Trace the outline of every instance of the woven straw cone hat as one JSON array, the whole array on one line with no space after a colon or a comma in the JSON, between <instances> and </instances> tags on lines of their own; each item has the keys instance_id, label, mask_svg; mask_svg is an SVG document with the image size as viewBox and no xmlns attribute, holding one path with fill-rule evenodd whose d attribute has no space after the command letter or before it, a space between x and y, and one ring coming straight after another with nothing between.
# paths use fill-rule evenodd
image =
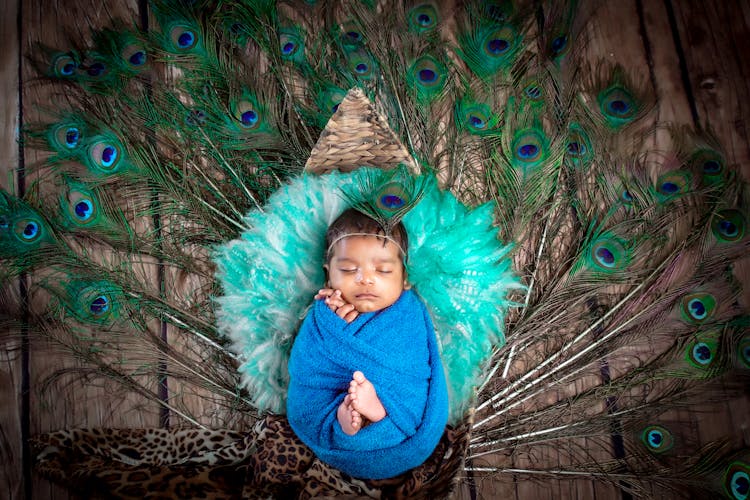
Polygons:
<instances>
[{"instance_id":1,"label":"woven straw cone hat","mask_svg":"<svg viewBox=\"0 0 750 500\"><path fill-rule=\"evenodd\" d=\"M419 166L389 126L383 116L378 113L361 88L352 88L347 94L323 130L305 166L305 171L320 174L336 170L348 172L362 166L376 167L388 170L395 168L400 164L404 164L415 174L419 174Z\"/></svg>"}]
</instances>

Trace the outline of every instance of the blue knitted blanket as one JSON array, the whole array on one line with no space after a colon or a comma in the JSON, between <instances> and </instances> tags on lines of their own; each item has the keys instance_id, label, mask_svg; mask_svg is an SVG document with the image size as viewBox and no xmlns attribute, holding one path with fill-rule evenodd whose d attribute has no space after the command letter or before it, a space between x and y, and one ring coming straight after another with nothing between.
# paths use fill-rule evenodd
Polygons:
<instances>
[{"instance_id":1,"label":"blue knitted blanket","mask_svg":"<svg viewBox=\"0 0 750 500\"><path fill-rule=\"evenodd\" d=\"M295 433L323 461L354 477L369 479L380 479L392 477L419 465L429 457L439 441L448 419L448 397L446 383L433 326L425 307L413 291L406 290L394 305L378 312L361 314L350 324L334 314L322 300L316 301L305 319L293 346L289 363L290 381L287 400L287 417ZM344 434L336 418L337 409L344 398L355 370L361 370L373 384L387 413L383 420L366 426L353 436Z\"/></svg>"}]
</instances>

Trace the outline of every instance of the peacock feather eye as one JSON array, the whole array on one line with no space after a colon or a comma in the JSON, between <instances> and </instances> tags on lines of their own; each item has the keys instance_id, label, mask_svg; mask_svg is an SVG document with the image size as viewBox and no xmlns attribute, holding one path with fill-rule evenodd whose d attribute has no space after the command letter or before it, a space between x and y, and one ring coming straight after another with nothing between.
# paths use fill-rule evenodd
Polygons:
<instances>
[{"instance_id":1,"label":"peacock feather eye","mask_svg":"<svg viewBox=\"0 0 750 500\"><path fill-rule=\"evenodd\" d=\"M654 453L660 454L670 450L674 444L674 439L672 433L667 429L662 426L656 425L650 425L643 429L641 436L641 440L648 450Z\"/></svg>"},{"instance_id":2,"label":"peacock feather eye","mask_svg":"<svg viewBox=\"0 0 750 500\"><path fill-rule=\"evenodd\" d=\"M518 41L518 34L510 25L506 25L501 28L493 30L486 34L482 40L482 45L486 56L495 59L500 59L504 58L513 52Z\"/></svg>"},{"instance_id":3,"label":"peacock feather eye","mask_svg":"<svg viewBox=\"0 0 750 500\"><path fill-rule=\"evenodd\" d=\"M298 50L299 46L292 41L284 39L283 34L280 41L282 56L285 57L289 57L293 56L296 51Z\"/></svg>"},{"instance_id":4,"label":"peacock feather eye","mask_svg":"<svg viewBox=\"0 0 750 500\"><path fill-rule=\"evenodd\" d=\"M479 132L487 128L487 114L477 110L476 112L470 113L466 120L466 123L469 129L475 132Z\"/></svg>"},{"instance_id":5,"label":"peacock feather eye","mask_svg":"<svg viewBox=\"0 0 750 500\"><path fill-rule=\"evenodd\" d=\"M99 295L92 300L89 306L89 310L94 317L98 319L104 315L109 312L110 306L110 300L107 296L103 295Z\"/></svg>"},{"instance_id":6,"label":"peacock feather eye","mask_svg":"<svg viewBox=\"0 0 750 500\"><path fill-rule=\"evenodd\" d=\"M744 238L746 223L744 215L738 210L734 209L726 209L718 212L713 216L711 223L711 227L713 235L719 242L728 243L739 241Z\"/></svg>"},{"instance_id":7,"label":"peacock feather eye","mask_svg":"<svg viewBox=\"0 0 750 500\"><path fill-rule=\"evenodd\" d=\"M499 56L505 54L509 50L511 46L511 42L501 35L503 34L498 32L489 37L485 42L484 48L488 55L493 56Z\"/></svg>"},{"instance_id":8,"label":"peacock feather eye","mask_svg":"<svg viewBox=\"0 0 750 500\"><path fill-rule=\"evenodd\" d=\"M51 75L60 78L70 78L75 76L78 68L78 64L72 53L61 53L55 55L53 58L50 66L51 70Z\"/></svg>"},{"instance_id":9,"label":"peacock feather eye","mask_svg":"<svg viewBox=\"0 0 750 500\"><path fill-rule=\"evenodd\" d=\"M103 171L111 172L116 170L121 154L119 145L106 141L96 141L89 149L89 157L92 162Z\"/></svg>"},{"instance_id":10,"label":"peacock feather eye","mask_svg":"<svg viewBox=\"0 0 750 500\"><path fill-rule=\"evenodd\" d=\"M240 100L233 106L234 108L233 113L235 118L245 130L256 130L260 128L262 124L263 114L254 99L246 98L241 100Z\"/></svg>"},{"instance_id":11,"label":"peacock feather eye","mask_svg":"<svg viewBox=\"0 0 750 500\"><path fill-rule=\"evenodd\" d=\"M566 147L567 159L576 167L582 167L588 164L593 158L592 144L587 133L582 127L577 124L571 124Z\"/></svg>"},{"instance_id":12,"label":"peacock feather eye","mask_svg":"<svg viewBox=\"0 0 750 500\"><path fill-rule=\"evenodd\" d=\"M499 27L495 24L477 27L474 31L462 34L459 39L460 49L458 53L473 72L482 78L487 78L511 67L517 54L522 39L520 33L512 26L507 24Z\"/></svg>"},{"instance_id":13,"label":"peacock feather eye","mask_svg":"<svg viewBox=\"0 0 750 500\"><path fill-rule=\"evenodd\" d=\"M519 85L520 91L519 97L522 102L527 104L533 108L540 109L545 105L545 88L544 86L537 77L531 77Z\"/></svg>"},{"instance_id":14,"label":"peacock feather eye","mask_svg":"<svg viewBox=\"0 0 750 500\"><path fill-rule=\"evenodd\" d=\"M282 28L279 34L279 46L282 60L286 61L290 61L298 64L304 62L304 41L301 29L293 25L292 27Z\"/></svg>"},{"instance_id":15,"label":"peacock feather eye","mask_svg":"<svg viewBox=\"0 0 750 500\"><path fill-rule=\"evenodd\" d=\"M413 63L407 72L407 77L412 83L415 88L419 98L425 100L431 100L440 95L447 81L447 68L431 56L422 56Z\"/></svg>"},{"instance_id":16,"label":"peacock feather eye","mask_svg":"<svg viewBox=\"0 0 750 500\"><path fill-rule=\"evenodd\" d=\"M457 125L471 134L478 135L485 135L493 132L497 125L498 119L493 114L489 106L484 103L478 103L465 99L457 103L456 112L456 117Z\"/></svg>"},{"instance_id":17,"label":"peacock feather eye","mask_svg":"<svg viewBox=\"0 0 750 500\"><path fill-rule=\"evenodd\" d=\"M78 145L80 137L80 131L75 127L67 127L64 131L64 144L66 148L73 149Z\"/></svg>"},{"instance_id":18,"label":"peacock feather eye","mask_svg":"<svg viewBox=\"0 0 750 500\"><path fill-rule=\"evenodd\" d=\"M429 3L416 6L409 11L407 15L409 30L418 33L424 33L434 30L437 26L439 21L439 17L436 9L434 5Z\"/></svg>"},{"instance_id":19,"label":"peacock feather eye","mask_svg":"<svg viewBox=\"0 0 750 500\"><path fill-rule=\"evenodd\" d=\"M715 311L717 304L715 297L711 294L706 292L695 292L686 295L681 299L680 306L682 318L687 322L693 324L699 324L704 322L712 317Z\"/></svg>"},{"instance_id":20,"label":"peacock feather eye","mask_svg":"<svg viewBox=\"0 0 750 500\"><path fill-rule=\"evenodd\" d=\"M49 243L54 240L44 219L34 210L29 207L21 200L10 196L0 191L0 257L17 256L35 250L45 243Z\"/></svg>"},{"instance_id":21,"label":"peacock feather eye","mask_svg":"<svg viewBox=\"0 0 750 500\"><path fill-rule=\"evenodd\" d=\"M535 82L533 82L526 85L523 89L523 94L529 99L533 101L540 101L543 96L543 92L540 86Z\"/></svg>"},{"instance_id":22,"label":"peacock feather eye","mask_svg":"<svg viewBox=\"0 0 750 500\"><path fill-rule=\"evenodd\" d=\"M208 117L205 111L198 109L194 109L189 111L185 117L185 124L191 127L198 127L203 126L206 122Z\"/></svg>"},{"instance_id":23,"label":"peacock feather eye","mask_svg":"<svg viewBox=\"0 0 750 500\"><path fill-rule=\"evenodd\" d=\"M223 32L227 34L229 39L235 44L239 46L244 46L251 37L252 29L246 21L230 17L226 17L222 22L221 25Z\"/></svg>"},{"instance_id":24,"label":"peacock feather eye","mask_svg":"<svg viewBox=\"0 0 750 500\"><path fill-rule=\"evenodd\" d=\"M614 85L604 89L598 94L597 99L600 111L611 125L617 127L631 122L637 115L639 111L639 106L631 92L621 85Z\"/></svg>"},{"instance_id":25,"label":"peacock feather eye","mask_svg":"<svg viewBox=\"0 0 750 500\"><path fill-rule=\"evenodd\" d=\"M686 194L690 190L691 176L689 172L683 171L672 171L661 175L657 180L656 185L656 189L661 200L664 201Z\"/></svg>"},{"instance_id":26,"label":"peacock feather eye","mask_svg":"<svg viewBox=\"0 0 750 500\"><path fill-rule=\"evenodd\" d=\"M92 193L81 188L72 187L64 198L64 204L71 219L76 224L87 225L96 220L98 213L97 202Z\"/></svg>"},{"instance_id":27,"label":"peacock feather eye","mask_svg":"<svg viewBox=\"0 0 750 500\"><path fill-rule=\"evenodd\" d=\"M104 57L96 53L89 53L84 60L79 66L79 70L83 71L88 80L94 81L103 79L109 72L109 68Z\"/></svg>"},{"instance_id":28,"label":"peacock feather eye","mask_svg":"<svg viewBox=\"0 0 750 500\"><path fill-rule=\"evenodd\" d=\"M724 472L723 480L724 490L730 498L738 500L747 500L750 495L750 465L746 462L738 460L730 464Z\"/></svg>"},{"instance_id":29,"label":"peacock feather eye","mask_svg":"<svg viewBox=\"0 0 750 500\"><path fill-rule=\"evenodd\" d=\"M41 221L28 218L23 218L15 222L14 232L19 240L25 243L32 243L38 240L43 234Z\"/></svg>"},{"instance_id":30,"label":"peacock feather eye","mask_svg":"<svg viewBox=\"0 0 750 500\"><path fill-rule=\"evenodd\" d=\"M576 157L581 156L587 153L587 149L585 144L575 138L570 138L566 148L568 155Z\"/></svg>"},{"instance_id":31,"label":"peacock feather eye","mask_svg":"<svg viewBox=\"0 0 750 500\"><path fill-rule=\"evenodd\" d=\"M135 71L139 71L147 64L148 60L147 52L142 45L128 44L122 50L120 54L122 59L131 70Z\"/></svg>"},{"instance_id":32,"label":"peacock feather eye","mask_svg":"<svg viewBox=\"0 0 750 500\"><path fill-rule=\"evenodd\" d=\"M358 31L354 29L350 29L342 34L342 41L347 45L357 45L363 43L363 35Z\"/></svg>"},{"instance_id":33,"label":"peacock feather eye","mask_svg":"<svg viewBox=\"0 0 750 500\"><path fill-rule=\"evenodd\" d=\"M632 207L640 198L643 193L639 186L640 182L636 179L628 176L629 177L620 177L612 180L613 192L613 197L617 197L616 199L618 204L627 208Z\"/></svg>"},{"instance_id":34,"label":"peacock feather eye","mask_svg":"<svg viewBox=\"0 0 750 500\"><path fill-rule=\"evenodd\" d=\"M737 352L739 360L745 368L750 368L750 334L747 333L740 339Z\"/></svg>"},{"instance_id":35,"label":"peacock feather eye","mask_svg":"<svg viewBox=\"0 0 750 500\"><path fill-rule=\"evenodd\" d=\"M517 158L523 161L533 160L537 158L541 152L541 148L537 145L529 142L525 142L517 147L515 150Z\"/></svg>"},{"instance_id":36,"label":"peacock feather eye","mask_svg":"<svg viewBox=\"0 0 750 500\"><path fill-rule=\"evenodd\" d=\"M686 360L693 366L700 369L704 369L709 368L716 358L718 349L718 340L714 337L707 337L701 338L687 344L685 354Z\"/></svg>"},{"instance_id":37,"label":"peacock feather eye","mask_svg":"<svg viewBox=\"0 0 750 500\"><path fill-rule=\"evenodd\" d=\"M93 137L88 141L86 150L81 159L92 173L107 175L118 172L123 170L127 164L125 160L125 154L124 149L120 141L111 133L105 132L101 134Z\"/></svg>"},{"instance_id":38,"label":"peacock feather eye","mask_svg":"<svg viewBox=\"0 0 750 500\"><path fill-rule=\"evenodd\" d=\"M65 123L56 125L52 137L53 138L52 145L55 150L60 151L66 151L75 150L81 143L82 136L80 128L76 125Z\"/></svg>"},{"instance_id":39,"label":"peacock feather eye","mask_svg":"<svg viewBox=\"0 0 750 500\"><path fill-rule=\"evenodd\" d=\"M357 79L366 80L370 80L375 74L375 65L374 61L368 52L363 49L357 49L347 54L347 64L349 69Z\"/></svg>"},{"instance_id":40,"label":"peacock feather eye","mask_svg":"<svg viewBox=\"0 0 750 500\"><path fill-rule=\"evenodd\" d=\"M180 24L179 23L171 26L169 30L169 41L172 51L178 53L188 53L197 47L201 40L200 36L197 30L186 24Z\"/></svg>"},{"instance_id":41,"label":"peacock feather eye","mask_svg":"<svg viewBox=\"0 0 750 500\"><path fill-rule=\"evenodd\" d=\"M318 92L315 99L318 109L326 121L327 121L331 114L335 113L338 109L339 105L344 98L346 94L344 90L338 87L332 85L324 88Z\"/></svg>"},{"instance_id":42,"label":"peacock feather eye","mask_svg":"<svg viewBox=\"0 0 750 500\"><path fill-rule=\"evenodd\" d=\"M547 155L547 142L545 137L536 129L526 129L518 132L511 145L514 165L523 168L528 168L536 166L545 160Z\"/></svg>"},{"instance_id":43,"label":"peacock feather eye","mask_svg":"<svg viewBox=\"0 0 750 500\"><path fill-rule=\"evenodd\" d=\"M548 51L551 59L557 59L564 55L564 54L568 52L570 46L569 41L569 36L565 33L561 33L556 36L550 40L548 47Z\"/></svg>"},{"instance_id":44,"label":"peacock feather eye","mask_svg":"<svg viewBox=\"0 0 750 500\"><path fill-rule=\"evenodd\" d=\"M64 284L67 291L66 309L72 315L81 321L95 323L102 323L110 321L118 316L119 310L118 298L122 292L120 288L112 282L103 280L99 281L74 281Z\"/></svg>"},{"instance_id":45,"label":"peacock feather eye","mask_svg":"<svg viewBox=\"0 0 750 500\"><path fill-rule=\"evenodd\" d=\"M342 24L339 39L345 50L352 50L364 43L364 36L358 24L354 22L350 21Z\"/></svg>"},{"instance_id":46,"label":"peacock feather eye","mask_svg":"<svg viewBox=\"0 0 750 500\"><path fill-rule=\"evenodd\" d=\"M106 73L106 67L104 63L98 61L93 63L88 67L87 72L89 76L94 77L99 77Z\"/></svg>"},{"instance_id":47,"label":"peacock feather eye","mask_svg":"<svg viewBox=\"0 0 750 500\"><path fill-rule=\"evenodd\" d=\"M597 238L593 241L590 247L589 258L597 270L608 272L612 272L624 269L629 264L629 255L622 241L616 238L605 235Z\"/></svg>"},{"instance_id":48,"label":"peacock feather eye","mask_svg":"<svg viewBox=\"0 0 750 500\"><path fill-rule=\"evenodd\" d=\"M75 201L73 205L73 210L75 215L80 221L85 222L90 219L94 213L94 208L92 202L89 200L85 200L81 199Z\"/></svg>"},{"instance_id":49,"label":"peacock feather eye","mask_svg":"<svg viewBox=\"0 0 750 500\"><path fill-rule=\"evenodd\" d=\"M718 160L714 159L709 159L702 162L702 169L705 175L714 175L718 174L723 170L723 166Z\"/></svg>"},{"instance_id":50,"label":"peacock feather eye","mask_svg":"<svg viewBox=\"0 0 750 500\"><path fill-rule=\"evenodd\" d=\"M384 185L378 192L376 198L378 208L386 212L395 212L407 205L410 201L408 193L400 183L396 182L391 182Z\"/></svg>"},{"instance_id":51,"label":"peacock feather eye","mask_svg":"<svg viewBox=\"0 0 750 500\"><path fill-rule=\"evenodd\" d=\"M101 220L101 213L99 200L92 190L88 189L87 185L65 175L63 178L65 189L61 191L60 200L61 214L64 218L62 222L66 227L78 228L87 226L91 227Z\"/></svg>"},{"instance_id":52,"label":"peacock feather eye","mask_svg":"<svg viewBox=\"0 0 750 500\"><path fill-rule=\"evenodd\" d=\"M701 149L694 153L689 159L689 163L693 171L701 175L705 185L713 185L719 183L723 178L726 169L724 157L718 151L711 149Z\"/></svg>"}]
</instances>

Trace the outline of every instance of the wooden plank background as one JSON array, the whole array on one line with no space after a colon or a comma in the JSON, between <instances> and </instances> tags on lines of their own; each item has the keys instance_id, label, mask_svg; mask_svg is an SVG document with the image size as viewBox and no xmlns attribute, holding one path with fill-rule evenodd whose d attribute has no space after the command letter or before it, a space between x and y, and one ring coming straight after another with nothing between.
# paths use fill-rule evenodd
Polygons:
<instances>
[{"instance_id":1,"label":"wooden plank background","mask_svg":"<svg viewBox=\"0 0 750 500\"><path fill-rule=\"evenodd\" d=\"M663 0L610 0L593 10L586 55L591 62L603 59L622 63L628 72L646 78L658 96L657 120L710 127L726 148L729 163L742 172L745 181L750 180L750 144L748 136L750 69L750 5L745 0ZM158 410L149 407L140 412L120 412L122 402L108 400L106 392L96 388L80 395L81 406L47 405L34 386L47 371L72 361L47 357L42 346L31 345L25 353L19 341L8 341L0 352L0 463L0 498L68 498L67 493L33 477L24 443L29 434L72 426L158 426ZM33 72L24 57L30 52L32 41L43 41L52 46L64 46L64 33L85 33L88 25L99 26L112 17L137 15L139 7L136 1L101 2L85 0L63 8L58 2L40 0L4 2L0 9L0 105L3 111L0 132L0 186L17 194L29 180L20 175L25 163L40 161L30 149L19 154L17 131L35 115L31 102L45 102L43 91L33 85ZM472 489L465 485L456 495L462 498L555 498L621 498L621 493L612 487L585 480L541 484L509 480L486 481ZM725 428L746 429L734 441L750 447L750 406L745 398L721 404L705 415L691 415L704 441L721 436ZM747 260L734 268L738 277L746 283L750 267ZM21 282L0 284L9 293L21 293ZM745 306L750 305L750 291L747 286L742 297ZM545 457L554 464L558 457Z\"/></svg>"}]
</instances>

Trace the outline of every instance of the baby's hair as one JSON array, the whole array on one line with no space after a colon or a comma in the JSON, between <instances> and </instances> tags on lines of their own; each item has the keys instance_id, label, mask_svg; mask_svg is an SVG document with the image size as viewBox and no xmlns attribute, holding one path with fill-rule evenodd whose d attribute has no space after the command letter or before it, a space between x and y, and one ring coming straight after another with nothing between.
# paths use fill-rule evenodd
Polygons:
<instances>
[{"instance_id":1,"label":"baby's hair","mask_svg":"<svg viewBox=\"0 0 750 500\"><path fill-rule=\"evenodd\" d=\"M333 248L335 243L348 236L361 235L368 235L379 236L383 238L383 246L390 240L394 242L401 250L403 260L406 261L406 253L408 250L408 236L405 228L401 222L395 225L390 234L387 234L379 223L370 217L352 208L344 211L328 228L326 235L326 249L325 262L329 262L333 254Z\"/></svg>"}]
</instances>

